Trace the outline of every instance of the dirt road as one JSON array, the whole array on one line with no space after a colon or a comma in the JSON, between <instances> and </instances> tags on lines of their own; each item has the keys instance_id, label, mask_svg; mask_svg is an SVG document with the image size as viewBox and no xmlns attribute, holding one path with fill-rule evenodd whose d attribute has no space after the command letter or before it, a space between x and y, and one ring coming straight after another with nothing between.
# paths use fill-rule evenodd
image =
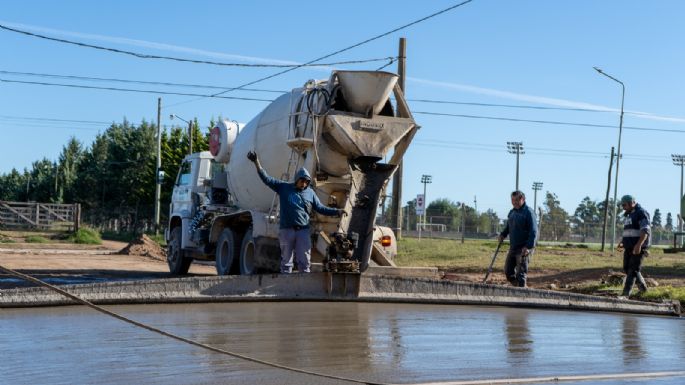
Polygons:
<instances>
[{"instance_id":1,"label":"dirt road","mask_svg":"<svg viewBox=\"0 0 685 385\"><path fill-rule=\"evenodd\" d=\"M0 265L7 268L20 271L55 284L71 284L104 281L121 280L139 280L171 277L165 260L141 255L126 255L116 254L128 244L122 242L110 241L103 241L103 245L93 246L85 246L61 243L48 243L34 244L24 243L0 244ZM32 285L9 276L0 274L0 289L32 286ZM193 275L216 275L214 265L193 263L189 273Z\"/></svg>"}]
</instances>

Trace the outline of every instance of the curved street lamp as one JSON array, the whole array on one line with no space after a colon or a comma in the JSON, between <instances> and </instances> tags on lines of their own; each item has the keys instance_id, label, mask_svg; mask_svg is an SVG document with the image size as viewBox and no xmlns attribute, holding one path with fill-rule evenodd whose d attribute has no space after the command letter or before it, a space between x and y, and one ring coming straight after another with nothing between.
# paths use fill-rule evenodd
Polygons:
<instances>
[{"instance_id":1,"label":"curved street lamp","mask_svg":"<svg viewBox=\"0 0 685 385\"><path fill-rule=\"evenodd\" d=\"M617 216L616 209L617 193L618 187L619 165L621 157L621 146L622 128L624 112L624 108L625 86L623 82L604 72L599 67L593 67L598 73L620 84L622 88L621 109L620 116L619 129L618 144L616 160L616 170L614 188L613 205L612 212L613 220L611 244L611 250L614 251L614 244L616 237Z\"/></svg>"}]
</instances>

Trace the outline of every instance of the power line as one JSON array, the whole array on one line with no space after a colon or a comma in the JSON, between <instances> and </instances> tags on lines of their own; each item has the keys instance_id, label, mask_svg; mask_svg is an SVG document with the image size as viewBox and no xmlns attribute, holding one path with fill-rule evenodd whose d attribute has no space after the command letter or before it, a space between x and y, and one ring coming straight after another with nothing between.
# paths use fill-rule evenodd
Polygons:
<instances>
[{"instance_id":1,"label":"power line","mask_svg":"<svg viewBox=\"0 0 685 385\"><path fill-rule=\"evenodd\" d=\"M284 70L276 73L244 84L238 87L232 88L213 95L214 96L219 95L246 87L281 75L302 67L341 53L352 49L389 35L396 32L427 20L462 6L469 3L474 0L467 0L462 2L441 10L432 14L414 21L360 42L339 50L307 62L301 65ZM200 99L195 99L178 103L167 106L168 107L191 102Z\"/></svg>"},{"instance_id":2,"label":"power line","mask_svg":"<svg viewBox=\"0 0 685 385\"><path fill-rule=\"evenodd\" d=\"M82 120L62 119L52 118L28 117L18 116L0 115L0 119L5 120L33 120L38 121L57 122L72 123L95 124L99 125L104 124L110 124L113 122Z\"/></svg>"},{"instance_id":3,"label":"power line","mask_svg":"<svg viewBox=\"0 0 685 385\"><path fill-rule=\"evenodd\" d=\"M391 57L344 61L329 63L324 63L314 64L310 63L302 64L265 64L243 63L232 63L180 58L168 56L145 54L108 47L101 46L43 35L13 28L0 24L0 28L9 31L29 36L62 43L101 50L128 55L144 59L159 59L198 64L205 64L221 66L240 67L274 68L313 67L332 66L350 64L359 64L383 61L392 61L396 58Z\"/></svg>"},{"instance_id":4,"label":"power line","mask_svg":"<svg viewBox=\"0 0 685 385\"><path fill-rule=\"evenodd\" d=\"M444 104L463 105L485 107L499 107L508 108L525 109L548 110L574 111L583 112L616 112L611 110L590 109L584 108L553 107L526 105L495 104L489 103L465 102L440 100L426 99L407 99L408 102L430 103L435 104Z\"/></svg>"},{"instance_id":5,"label":"power line","mask_svg":"<svg viewBox=\"0 0 685 385\"><path fill-rule=\"evenodd\" d=\"M616 128L616 126L585 123L580 123L557 121L520 119L516 118L500 117L477 115L456 114L420 111L412 111L413 114L441 116L474 119L480 119L504 121L556 125L579 126L583 127L604 128ZM646 127L635 127L623 126L623 129L645 131L669 132L674 133L685 133L685 130L648 128Z\"/></svg>"},{"instance_id":6,"label":"power line","mask_svg":"<svg viewBox=\"0 0 685 385\"><path fill-rule=\"evenodd\" d=\"M207 95L187 93L170 92L151 90L144 90L120 88L108 87L101 87L70 84L53 83L9 80L0 78L0 82L26 84L48 86L54 86L74 88L92 89L127 92L146 93L169 95L192 96L197 96L204 97L236 100L251 101L272 102L272 99L265 99L253 98Z\"/></svg>"},{"instance_id":7,"label":"power line","mask_svg":"<svg viewBox=\"0 0 685 385\"><path fill-rule=\"evenodd\" d=\"M0 74L53 78L66 79L70 79L92 81L111 82L115 82L137 84L155 85L194 88L217 89L225 89L231 87L225 86L204 85L198 84L177 83L169 82L160 82L111 78L91 77L71 75L48 74L44 73L21 72L0 70ZM244 88L241 91L247 91L286 94L288 91L264 89Z\"/></svg>"},{"instance_id":8,"label":"power line","mask_svg":"<svg viewBox=\"0 0 685 385\"><path fill-rule=\"evenodd\" d=\"M428 139L416 140L412 142L422 145L428 145L437 147L454 148L478 150L493 152L501 152L506 149L506 145L500 145L480 143L451 141ZM526 147L526 153L542 154L546 152L565 154L581 155L595 157L608 158L605 152L577 150L572 150L556 148L534 147ZM622 157L626 157L631 159L642 160L665 161L668 157L661 155L633 154L622 154Z\"/></svg>"}]
</instances>

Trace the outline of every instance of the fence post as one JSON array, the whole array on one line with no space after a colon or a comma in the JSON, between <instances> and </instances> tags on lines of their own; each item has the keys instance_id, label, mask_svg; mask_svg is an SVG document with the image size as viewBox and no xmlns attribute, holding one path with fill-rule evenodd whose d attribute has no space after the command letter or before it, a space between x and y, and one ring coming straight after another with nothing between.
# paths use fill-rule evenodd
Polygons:
<instances>
[{"instance_id":1,"label":"fence post","mask_svg":"<svg viewBox=\"0 0 685 385\"><path fill-rule=\"evenodd\" d=\"M37 201L35 204L36 205L35 210L35 217L36 229L40 230L40 205Z\"/></svg>"},{"instance_id":2,"label":"fence post","mask_svg":"<svg viewBox=\"0 0 685 385\"><path fill-rule=\"evenodd\" d=\"M80 227L80 216L81 212L80 208L80 204L76 203L78 204L74 204L73 212L74 218L73 217L74 225L74 232L78 232Z\"/></svg>"}]
</instances>

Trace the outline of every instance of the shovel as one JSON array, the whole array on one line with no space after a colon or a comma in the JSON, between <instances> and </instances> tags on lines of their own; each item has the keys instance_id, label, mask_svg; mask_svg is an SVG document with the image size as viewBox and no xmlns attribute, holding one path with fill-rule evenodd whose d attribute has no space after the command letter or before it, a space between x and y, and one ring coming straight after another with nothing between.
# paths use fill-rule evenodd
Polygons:
<instances>
[{"instance_id":1,"label":"shovel","mask_svg":"<svg viewBox=\"0 0 685 385\"><path fill-rule=\"evenodd\" d=\"M503 242L504 241L499 241L499 242L495 251L492 257L492 260L489 266L486 274L484 278L483 283L487 283L486 282L489 276L492 272L492 268L494 264L498 253Z\"/></svg>"}]
</instances>

